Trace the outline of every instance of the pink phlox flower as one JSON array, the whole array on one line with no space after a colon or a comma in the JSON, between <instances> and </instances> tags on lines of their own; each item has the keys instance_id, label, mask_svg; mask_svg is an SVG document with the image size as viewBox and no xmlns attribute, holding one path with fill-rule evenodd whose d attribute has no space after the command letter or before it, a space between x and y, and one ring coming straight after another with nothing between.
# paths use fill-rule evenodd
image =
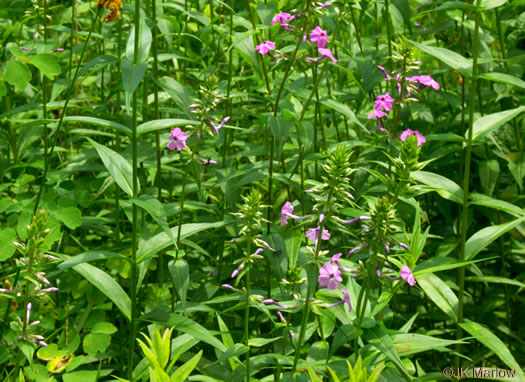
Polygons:
<instances>
[{"instance_id":1,"label":"pink phlox flower","mask_svg":"<svg viewBox=\"0 0 525 382\"><path fill-rule=\"evenodd\" d=\"M341 272L339 270L337 266L329 263L321 267L319 272L320 272L318 279L319 284L324 287L330 290L337 289L338 283L342 282Z\"/></svg>"},{"instance_id":2,"label":"pink phlox flower","mask_svg":"<svg viewBox=\"0 0 525 382\"><path fill-rule=\"evenodd\" d=\"M330 264L334 264L338 266L342 271L347 272L352 272L352 270L347 268L340 264L339 259L341 258L342 254L343 253L337 253L339 254L334 254L331 259Z\"/></svg>"},{"instance_id":3,"label":"pink phlox flower","mask_svg":"<svg viewBox=\"0 0 525 382\"><path fill-rule=\"evenodd\" d=\"M351 312L352 310L352 308L349 294L348 293L344 288L341 288L341 292L342 291L344 296L343 300L348 306L348 312Z\"/></svg>"},{"instance_id":4,"label":"pink phlox flower","mask_svg":"<svg viewBox=\"0 0 525 382\"><path fill-rule=\"evenodd\" d=\"M262 55L268 54L267 53L271 50L275 50L275 43L271 41L265 41L258 45L257 45L255 49Z\"/></svg>"},{"instance_id":5,"label":"pink phlox flower","mask_svg":"<svg viewBox=\"0 0 525 382\"><path fill-rule=\"evenodd\" d=\"M390 95L388 91L387 93L378 96L374 104L374 108L376 111L380 111L384 110L389 111L391 110L394 102L394 100Z\"/></svg>"},{"instance_id":6,"label":"pink phlox flower","mask_svg":"<svg viewBox=\"0 0 525 382\"><path fill-rule=\"evenodd\" d=\"M305 237L310 238L311 241L315 244L317 244L317 242L319 234L320 226L317 227L312 229L307 230ZM330 234L324 227L323 230L321 237L322 240L329 240L331 235Z\"/></svg>"},{"instance_id":7,"label":"pink phlox flower","mask_svg":"<svg viewBox=\"0 0 525 382\"><path fill-rule=\"evenodd\" d=\"M410 286L414 286L416 283L416 281L412 272L407 265L403 265L401 269L401 277L403 280L407 280L407 281Z\"/></svg>"},{"instance_id":8,"label":"pink phlox flower","mask_svg":"<svg viewBox=\"0 0 525 382\"><path fill-rule=\"evenodd\" d=\"M371 220L371 217L367 216L359 216L357 217L352 219L346 220L342 220L340 221L344 224L350 224L354 223L358 221L362 221Z\"/></svg>"},{"instance_id":9,"label":"pink phlox flower","mask_svg":"<svg viewBox=\"0 0 525 382\"><path fill-rule=\"evenodd\" d=\"M406 130L402 132L400 136L400 140L404 142L410 135L415 135L417 139L417 145L418 147L422 145L422 144L426 142L426 138L419 133L419 131L413 131L410 129L406 129ZM400 245L402 247L404 246L399 244L397 245Z\"/></svg>"},{"instance_id":10,"label":"pink phlox flower","mask_svg":"<svg viewBox=\"0 0 525 382\"><path fill-rule=\"evenodd\" d=\"M374 108L374 112L368 115L368 119L377 118L378 120L383 117L387 116L388 114L380 110L375 110Z\"/></svg>"},{"instance_id":11,"label":"pink phlox flower","mask_svg":"<svg viewBox=\"0 0 525 382\"><path fill-rule=\"evenodd\" d=\"M328 48L323 48L319 47L317 51L321 54L321 58L319 58L312 61L319 61L325 58L326 57L330 58L334 63L337 63L338 61L333 55L330 49Z\"/></svg>"},{"instance_id":12,"label":"pink phlox flower","mask_svg":"<svg viewBox=\"0 0 525 382\"><path fill-rule=\"evenodd\" d=\"M188 137L180 128L177 127L173 129L172 130L169 136L170 141L167 146L172 151L176 149L179 151L183 150L185 146L185 143Z\"/></svg>"},{"instance_id":13,"label":"pink phlox flower","mask_svg":"<svg viewBox=\"0 0 525 382\"><path fill-rule=\"evenodd\" d=\"M310 39L313 43L317 43L318 48L325 48L326 44L329 43L328 37L326 31L317 26L310 34ZM331 56L331 51L330 54Z\"/></svg>"},{"instance_id":14,"label":"pink phlox flower","mask_svg":"<svg viewBox=\"0 0 525 382\"><path fill-rule=\"evenodd\" d=\"M231 278L235 278L244 267L244 261L239 267L232 272L231 277Z\"/></svg>"},{"instance_id":15,"label":"pink phlox flower","mask_svg":"<svg viewBox=\"0 0 525 382\"><path fill-rule=\"evenodd\" d=\"M365 243L361 245L350 250L348 253L349 256L352 255L362 249L366 247L368 245Z\"/></svg>"},{"instance_id":16,"label":"pink phlox flower","mask_svg":"<svg viewBox=\"0 0 525 382\"><path fill-rule=\"evenodd\" d=\"M224 124L230 120L230 116L227 116L222 120L218 126L215 125L213 121L210 120L209 122L210 122L216 134L219 134L220 129L224 126Z\"/></svg>"},{"instance_id":17,"label":"pink phlox flower","mask_svg":"<svg viewBox=\"0 0 525 382\"><path fill-rule=\"evenodd\" d=\"M378 65L377 68L383 72L386 78L386 80L390 80L391 78L391 77L385 69L384 67Z\"/></svg>"},{"instance_id":18,"label":"pink phlox flower","mask_svg":"<svg viewBox=\"0 0 525 382\"><path fill-rule=\"evenodd\" d=\"M289 309L290 307L283 305L272 299L266 299L262 301L263 303L263 304L267 305L272 304L277 306L283 309Z\"/></svg>"},{"instance_id":19,"label":"pink phlox flower","mask_svg":"<svg viewBox=\"0 0 525 382\"><path fill-rule=\"evenodd\" d=\"M294 210L293 206L288 200L283 206L281 210L281 220L280 225L283 226L288 224L288 218L291 218L297 220L306 218L301 216L297 216L293 214Z\"/></svg>"},{"instance_id":20,"label":"pink phlox flower","mask_svg":"<svg viewBox=\"0 0 525 382\"><path fill-rule=\"evenodd\" d=\"M406 81L411 82L418 82L423 85L428 87L429 86L436 90L439 90L440 88L439 84L430 76L428 75L422 75L420 76L408 77L407 76Z\"/></svg>"},{"instance_id":21,"label":"pink phlox flower","mask_svg":"<svg viewBox=\"0 0 525 382\"><path fill-rule=\"evenodd\" d=\"M284 27L288 21L292 18L292 15L288 13L282 12L280 13L278 13L272 20L271 25L273 25L277 23L279 23Z\"/></svg>"}]
</instances>

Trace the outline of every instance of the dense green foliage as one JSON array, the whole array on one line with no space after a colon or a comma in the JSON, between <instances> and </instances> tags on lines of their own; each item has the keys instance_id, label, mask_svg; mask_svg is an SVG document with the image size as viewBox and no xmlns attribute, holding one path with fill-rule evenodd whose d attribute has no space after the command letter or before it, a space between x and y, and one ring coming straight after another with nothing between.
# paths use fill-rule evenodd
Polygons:
<instances>
[{"instance_id":1,"label":"dense green foliage","mask_svg":"<svg viewBox=\"0 0 525 382\"><path fill-rule=\"evenodd\" d=\"M308 0L3 0L0 15L0 373L5 381L334 381L371 382L447 380L462 374L524 382L525 320L525 147L525 1L338 0L325 3Z\"/></svg>"}]
</instances>

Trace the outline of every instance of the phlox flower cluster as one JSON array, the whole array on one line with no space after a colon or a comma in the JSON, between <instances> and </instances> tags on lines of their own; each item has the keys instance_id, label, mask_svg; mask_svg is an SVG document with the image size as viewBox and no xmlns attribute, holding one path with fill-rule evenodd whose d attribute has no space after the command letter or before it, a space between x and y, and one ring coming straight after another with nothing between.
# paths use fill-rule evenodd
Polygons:
<instances>
[{"instance_id":1,"label":"phlox flower cluster","mask_svg":"<svg viewBox=\"0 0 525 382\"><path fill-rule=\"evenodd\" d=\"M201 86L199 92L205 101L195 99L193 104L188 106L191 112L199 115L201 121L207 121L211 131L211 135L218 135L220 131L230 119L230 115L225 117L218 124L216 118L209 115L218 104L223 97L216 91L212 91ZM186 148L186 142L189 137L195 133L198 140L201 138L201 125L189 133L189 135L179 127L176 127L172 129L169 135L169 142L166 146L172 151L176 150L181 151ZM204 166L217 164L216 160L201 158L195 158L196 162ZM187 125L186 129L192 129L192 125Z\"/></svg>"},{"instance_id":2,"label":"phlox flower cluster","mask_svg":"<svg viewBox=\"0 0 525 382\"><path fill-rule=\"evenodd\" d=\"M327 46L329 42L327 32L318 26L309 33L309 40L316 45L320 57L315 59L307 58L308 61L317 62L327 57L334 62L338 61L333 55L331 51ZM303 15L299 11L293 10L297 13L293 15L285 12L278 13L272 20L272 25L276 24L280 24L282 28L288 31L292 31L296 30L290 22L299 18ZM256 50L262 55L268 54L273 58L277 57L268 53L276 49L275 42L267 40L256 46ZM316 10L316 11L321 12L321 10L331 5L331 3L320 3ZM307 42L307 36L303 35L303 42Z\"/></svg>"},{"instance_id":3,"label":"phlox flower cluster","mask_svg":"<svg viewBox=\"0 0 525 382\"><path fill-rule=\"evenodd\" d=\"M386 133L390 133L382 126L381 119L388 116L388 112L392 110L393 106L396 102L403 106L404 102L418 102L418 100L412 96L412 92L426 89L424 88L430 87L437 91L441 89L439 85L430 75L423 75L408 77L404 77L402 73L397 73L395 77L393 77L388 73L384 67L378 65L377 68L385 74L385 81L395 81L398 92L399 100L395 101L389 92L379 95L374 102L374 111L368 115L368 119L376 118L379 130ZM425 139L418 131L416 135L418 138L418 146L427 141ZM400 137L403 142L408 135L415 133L408 129ZM405 87L406 93L403 93L403 87ZM421 62L415 62L418 64Z\"/></svg>"}]
</instances>

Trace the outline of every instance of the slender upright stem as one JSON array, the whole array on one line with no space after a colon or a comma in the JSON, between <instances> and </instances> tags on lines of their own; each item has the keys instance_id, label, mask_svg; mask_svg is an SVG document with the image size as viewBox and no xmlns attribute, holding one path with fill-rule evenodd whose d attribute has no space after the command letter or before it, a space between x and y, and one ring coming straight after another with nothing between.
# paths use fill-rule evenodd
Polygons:
<instances>
[{"instance_id":1,"label":"slender upright stem","mask_svg":"<svg viewBox=\"0 0 525 382\"><path fill-rule=\"evenodd\" d=\"M389 67L389 71L392 72L393 69L391 57L392 57L392 46L393 34L390 17L389 6L389 0L385 0L385 11L384 13L386 17L386 24L387 32L388 40L387 38L388 44L388 51L389 59L388 63ZM392 90L394 85L392 80Z\"/></svg>"},{"instance_id":2,"label":"slender upright stem","mask_svg":"<svg viewBox=\"0 0 525 382\"><path fill-rule=\"evenodd\" d=\"M458 261L464 261L465 257L465 247L467 231L468 217L468 207L470 180L470 172L472 149L474 110L477 80L477 70L478 52L479 30L480 15L478 9L476 9L475 17L474 34L473 49L472 53L473 57L469 111L469 122L468 137L466 141L466 147L465 162L463 184L463 192L464 196L462 206L462 212L460 218L460 250L458 254ZM463 322L464 288L465 266L458 268L458 284L459 288L458 299L458 324ZM457 340L462 338L462 328L458 325L456 333ZM461 364L461 358L456 355L456 364L459 368ZM458 353L461 353L461 344L458 344L456 348ZM481 0L477 0L477 7L479 8Z\"/></svg>"},{"instance_id":3,"label":"slender upright stem","mask_svg":"<svg viewBox=\"0 0 525 382\"><path fill-rule=\"evenodd\" d=\"M152 21L154 24L152 31L152 43L153 65L153 74L154 78L153 83L153 93L154 97L153 118L155 120L159 119L159 111L158 82L159 76L157 42L157 13L156 0L151 0L152 3L151 8ZM161 170L162 172L161 161L160 134L158 130L155 133L156 157L156 165L157 169L156 173L157 193L157 199L162 202L162 183ZM164 279L164 265L162 251L159 255L159 284L162 288Z\"/></svg>"},{"instance_id":4,"label":"slender upright stem","mask_svg":"<svg viewBox=\"0 0 525 382\"><path fill-rule=\"evenodd\" d=\"M279 108L279 104L284 88L285 84L294 62L301 43L303 39L298 39L293 53L289 61L279 88L274 106L273 113L274 118L276 119ZM274 139L272 134L272 141L269 162L269 181L268 185L267 212L267 233L269 233L272 219L271 220L272 202L272 193L273 171L274 143ZM304 21L301 34L304 34L307 25L309 9L310 9L311 0L308 0L305 12Z\"/></svg>"},{"instance_id":5,"label":"slender upright stem","mask_svg":"<svg viewBox=\"0 0 525 382\"><path fill-rule=\"evenodd\" d=\"M127 371L128 379L132 380L134 351L135 346L136 328L137 302L137 265L136 260L138 225L138 209L136 204L132 202L132 246L131 250L132 254L131 274L131 296L130 294L131 303L130 337L128 363L128 367ZM132 193L134 198L138 197L138 169L137 128L137 107L138 89L135 89L132 98L132 135L131 139L132 147ZM133 60L135 66L139 63L140 16L140 12L141 0L135 0L134 29L134 53Z\"/></svg>"},{"instance_id":6,"label":"slender upright stem","mask_svg":"<svg viewBox=\"0 0 525 382\"><path fill-rule=\"evenodd\" d=\"M90 39L92 33L96 24L96 22L101 12L99 8L92 24L86 40L82 48L81 55L74 74L73 79L68 88L66 93L64 106L56 129L54 133L51 146L49 152L48 157L51 158L58 140L58 136L63 124L63 120L66 113L69 102L71 96L71 92L75 84L78 77L80 66L82 62L87 45ZM34 215L38 209L43 190L47 179L47 175L49 170L49 160L44 166L44 171L41 182L39 186L39 190L35 201L34 210Z\"/></svg>"},{"instance_id":7,"label":"slender upright stem","mask_svg":"<svg viewBox=\"0 0 525 382\"><path fill-rule=\"evenodd\" d=\"M293 372L295 372L297 367L298 360L300 352L304 338L310 310L312 290L313 289L307 282L307 291L302 313L301 325L299 337L296 346L294 359L292 369ZM314 263L317 267L319 259L319 253L322 239L322 235L327 217L320 223L319 228L318 238L315 244ZM332 194L331 190L328 194L327 205L330 205Z\"/></svg>"},{"instance_id":8,"label":"slender upright stem","mask_svg":"<svg viewBox=\"0 0 525 382\"><path fill-rule=\"evenodd\" d=\"M48 83L46 75L42 73L42 96L43 120L47 119L47 113ZM43 0L43 11L42 20L43 30L44 46L47 50L47 19L48 7L47 0ZM44 164L47 165L48 159L48 150L49 142L47 128L47 124L45 121L44 124L43 138L44 144Z\"/></svg>"},{"instance_id":9,"label":"slender upright stem","mask_svg":"<svg viewBox=\"0 0 525 382\"><path fill-rule=\"evenodd\" d=\"M247 264L246 277L246 299L244 323L244 329L245 343L248 348L246 355L245 361L246 375L246 381L249 382L250 378L250 358L249 335L249 319L250 297L250 264L248 260ZM251 233L249 230L247 238L247 259L249 259L251 252Z\"/></svg>"}]
</instances>

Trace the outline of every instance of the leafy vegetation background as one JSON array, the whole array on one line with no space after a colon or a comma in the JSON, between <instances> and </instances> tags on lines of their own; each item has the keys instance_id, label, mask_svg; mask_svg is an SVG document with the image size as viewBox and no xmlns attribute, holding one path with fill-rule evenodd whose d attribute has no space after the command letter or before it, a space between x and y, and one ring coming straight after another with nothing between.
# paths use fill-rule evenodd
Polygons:
<instances>
[{"instance_id":1,"label":"leafy vegetation background","mask_svg":"<svg viewBox=\"0 0 525 382\"><path fill-rule=\"evenodd\" d=\"M3 0L0 10L0 322L0 368L4 381L41 381L428 381L449 379L462 368L498 380L523 381L525 256L524 137L525 3L521 0L440 1L408 0L355 1L213 0Z\"/></svg>"}]
</instances>

